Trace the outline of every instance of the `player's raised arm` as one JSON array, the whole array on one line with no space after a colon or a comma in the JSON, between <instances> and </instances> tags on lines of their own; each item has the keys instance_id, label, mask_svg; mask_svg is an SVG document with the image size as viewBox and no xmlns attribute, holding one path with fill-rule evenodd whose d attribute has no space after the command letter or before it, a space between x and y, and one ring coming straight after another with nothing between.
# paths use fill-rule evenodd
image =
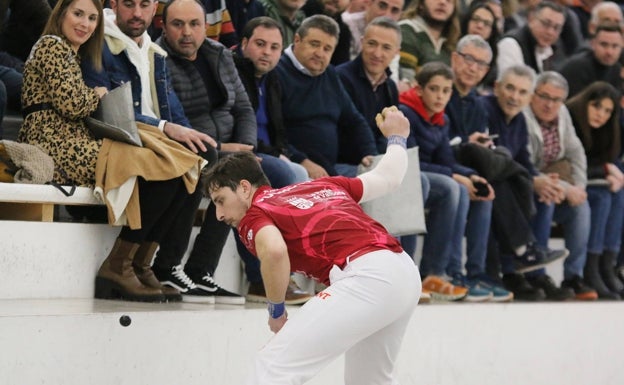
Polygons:
<instances>
[{"instance_id":1,"label":"player's raised arm","mask_svg":"<svg viewBox=\"0 0 624 385\"><path fill-rule=\"evenodd\" d=\"M363 181L363 194L360 202L368 201L386 194L399 187L407 170L406 140L410 131L409 120L396 107L392 106L384 109L376 118L377 125L388 141L386 152L376 167L372 170L357 176Z\"/></svg>"}]
</instances>

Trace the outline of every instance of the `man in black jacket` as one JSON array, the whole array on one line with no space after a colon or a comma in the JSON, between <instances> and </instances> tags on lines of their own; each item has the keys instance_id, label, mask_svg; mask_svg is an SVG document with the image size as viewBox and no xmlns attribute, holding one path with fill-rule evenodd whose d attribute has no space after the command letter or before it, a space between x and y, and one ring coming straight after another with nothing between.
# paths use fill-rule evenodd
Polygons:
<instances>
[{"instance_id":1,"label":"man in black jacket","mask_svg":"<svg viewBox=\"0 0 624 385\"><path fill-rule=\"evenodd\" d=\"M565 20L565 9L560 5L550 1L543 1L536 6L529 15L528 23L522 27L510 32L498 42L498 50L497 65L499 73L511 66L523 63L532 68L536 73L551 70L565 59L565 54L560 36Z\"/></svg>"},{"instance_id":2,"label":"man in black jacket","mask_svg":"<svg viewBox=\"0 0 624 385\"><path fill-rule=\"evenodd\" d=\"M622 80L620 74L622 65L619 62L623 46L623 39L621 27L617 24L609 23L604 23L597 26L593 35L590 40L590 49L586 49L575 55L563 64L559 71L566 79L569 85L569 93L568 98L574 96L594 81L605 81L615 86L618 91L622 89Z\"/></svg>"}]
</instances>

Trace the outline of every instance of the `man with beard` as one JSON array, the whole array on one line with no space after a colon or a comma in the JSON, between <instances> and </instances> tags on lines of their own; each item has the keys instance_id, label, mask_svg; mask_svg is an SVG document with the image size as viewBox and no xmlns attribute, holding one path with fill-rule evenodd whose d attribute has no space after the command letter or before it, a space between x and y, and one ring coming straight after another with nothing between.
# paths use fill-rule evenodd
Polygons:
<instances>
[{"instance_id":1,"label":"man with beard","mask_svg":"<svg viewBox=\"0 0 624 385\"><path fill-rule=\"evenodd\" d=\"M450 57L460 36L457 0L414 0L404 12L403 19L399 22L402 33L402 41L400 54L399 73L400 82L399 91L407 90L413 84L415 74L420 66L432 61L440 61L450 66Z\"/></svg>"},{"instance_id":2,"label":"man with beard","mask_svg":"<svg viewBox=\"0 0 624 385\"><path fill-rule=\"evenodd\" d=\"M274 188L278 188L307 179L307 174L301 166L296 165L301 171L299 176L291 169L288 162L258 150L258 133L255 113L233 62L232 53L221 44L205 37L204 8L199 0L170 0L163 12L163 34L156 43L167 52L167 64L171 71L172 85L193 128L218 139L219 157L236 152L253 152L261 161L261 167ZM165 237L154 261L153 270L161 283L172 286L183 292L194 289L192 284L207 294L212 294L216 303L225 304L244 304L245 298L219 287L213 277L229 232L228 226L215 220L214 205L210 205L187 261L182 269L182 257L188 244L188 239ZM303 303L311 296L304 292L293 292L297 288L293 287L287 300L292 304ZM183 296L184 300L194 300L189 296Z\"/></svg>"},{"instance_id":3,"label":"man with beard","mask_svg":"<svg viewBox=\"0 0 624 385\"><path fill-rule=\"evenodd\" d=\"M527 24L520 28L512 31L500 40L498 44L498 51L497 66L500 73L512 65L523 63L529 66L537 73L553 69L565 59L565 54L560 37L565 21L565 9L560 5L550 1L543 1L530 12Z\"/></svg>"},{"instance_id":4,"label":"man with beard","mask_svg":"<svg viewBox=\"0 0 624 385\"><path fill-rule=\"evenodd\" d=\"M283 47L288 47L293 41L295 33L297 29L305 18L305 14L301 9L307 1L305 0L261 0L260 2L264 7L266 16L270 17L279 23L283 31Z\"/></svg>"},{"instance_id":5,"label":"man with beard","mask_svg":"<svg viewBox=\"0 0 624 385\"><path fill-rule=\"evenodd\" d=\"M111 9L104 9L105 39L102 55L102 70L97 71L91 62L82 60L82 70L85 83L91 87L105 87L109 90L116 88L127 82L131 82L135 120L157 127L171 138L183 144L211 162L217 157L215 140L206 134L192 129L178 98L173 90L166 66L166 52L152 41L146 31L156 11L157 0L111 0ZM170 287L163 287L154 275L150 267L154 253L159 245L154 242L147 241L141 244L134 258L133 265L136 275L145 286L160 288L168 299L179 298L180 292ZM199 199L193 199L202 194L201 188L197 188L191 198L187 199L180 210L189 215L178 215L176 222L171 225L172 231L166 236L189 240L193 222L188 220L197 209ZM185 296L191 296L200 302L214 302L213 295L193 287L181 293Z\"/></svg>"},{"instance_id":6,"label":"man with beard","mask_svg":"<svg viewBox=\"0 0 624 385\"><path fill-rule=\"evenodd\" d=\"M610 23L598 25L590 41L590 49L582 51L565 62L559 71L567 80L569 87L569 97L576 95L592 82L601 80L609 83L616 87L616 89L621 90L622 80L620 75L621 69L621 65L619 61L621 55L623 42L622 31L620 25Z\"/></svg>"}]
</instances>

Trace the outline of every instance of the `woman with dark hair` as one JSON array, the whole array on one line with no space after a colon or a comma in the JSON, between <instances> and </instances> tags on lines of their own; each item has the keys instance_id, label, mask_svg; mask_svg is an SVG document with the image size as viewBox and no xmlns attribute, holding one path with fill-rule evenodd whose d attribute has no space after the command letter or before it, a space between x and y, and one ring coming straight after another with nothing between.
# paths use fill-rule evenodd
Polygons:
<instances>
[{"instance_id":1,"label":"woman with dark hair","mask_svg":"<svg viewBox=\"0 0 624 385\"><path fill-rule=\"evenodd\" d=\"M470 34L475 34L481 36L490 46L492 50L492 56L490 68L484 77L479 87L479 93L484 94L490 94L497 76L496 60L497 56L497 45L500 35L497 25L498 21L494 12L486 1L476 1L471 3L466 12L460 20L460 25L462 36Z\"/></svg>"},{"instance_id":2,"label":"woman with dark hair","mask_svg":"<svg viewBox=\"0 0 624 385\"><path fill-rule=\"evenodd\" d=\"M151 255L148 262L140 255L145 254L144 246L160 240L166 232L173 231L171 224L180 215L187 215L180 208L194 191L201 192L196 186L203 161L180 144L169 139L155 127L143 125L138 128L144 147L134 146L106 139L97 139L86 126L85 119L97 109L100 100L108 91L103 87L90 88L83 81L80 66L81 57L89 59L96 67L100 66L104 34L102 5L100 0L59 0L53 10L41 37L35 44L25 66L22 99L24 120L19 135L19 141L39 146L54 159L55 167L53 180L60 184L69 184L101 188L103 197L108 207L109 223L123 227L108 256L96 274L95 297L156 302L166 300L181 299L180 294L162 287L150 271ZM127 199L117 199L109 193L115 193ZM111 178L117 178L118 184L110 184Z\"/></svg>"},{"instance_id":3,"label":"woman with dark hair","mask_svg":"<svg viewBox=\"0 0 624 385\"><path fill-rule=\"evenodd\" d=\"M582 92L568 101L567 106L569 110L578 136L584 146L588 164L587 166L588 180L587 194L591 210L591 225L584 276L588 284L595 288L600 298L619 299L624 293L624 286L615 275L614 266L621 244L622 227L624 218L624 175L616 165L620 151L619 101L620 97L619 92L607 82L594 82ZM597 181L592 186L592 180Z\"/></svg>"}]
</instances>

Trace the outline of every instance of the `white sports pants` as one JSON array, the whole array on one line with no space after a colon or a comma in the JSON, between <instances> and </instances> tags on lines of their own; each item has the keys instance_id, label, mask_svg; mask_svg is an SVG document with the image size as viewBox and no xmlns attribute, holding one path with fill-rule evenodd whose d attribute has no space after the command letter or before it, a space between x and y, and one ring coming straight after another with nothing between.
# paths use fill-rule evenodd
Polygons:
<instances>
[{"instance_id":1,"label":"white sports pants","mask_svg":"<svg viewBox=\"0 0 624 385\"><path fill-rule=\"evenodd\" d=\"M405 253L396 253L384 250L365 254L347 265L343 271L335 265L330 273L331 285L305 304L259 352L248 380L247 385L292 385L304 383L344 352L345 356L345 385L398 385L393 375L394 366L408 322L421 294L421 282L419 272L412 259Z\"/></svg>"}]
</instances>

